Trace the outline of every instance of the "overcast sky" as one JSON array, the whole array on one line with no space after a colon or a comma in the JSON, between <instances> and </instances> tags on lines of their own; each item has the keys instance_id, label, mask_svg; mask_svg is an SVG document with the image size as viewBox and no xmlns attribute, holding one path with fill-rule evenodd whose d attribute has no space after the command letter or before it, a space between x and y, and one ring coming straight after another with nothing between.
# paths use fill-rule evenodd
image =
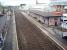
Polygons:
<instances>
[{"instance_id":1,"label":"overcast sky","mask_svg":"<svg viewBox=\"0 0 67 50\"><path fill-rule=\"evenodd\" d=\"M0 0L1 3L5 5L18 5L22 3L31 4L35 4L36 2L36 0ZM39 3L49 3L49 0L44 1L46 0L38 0Z\"/></svg>"}]
</instances>

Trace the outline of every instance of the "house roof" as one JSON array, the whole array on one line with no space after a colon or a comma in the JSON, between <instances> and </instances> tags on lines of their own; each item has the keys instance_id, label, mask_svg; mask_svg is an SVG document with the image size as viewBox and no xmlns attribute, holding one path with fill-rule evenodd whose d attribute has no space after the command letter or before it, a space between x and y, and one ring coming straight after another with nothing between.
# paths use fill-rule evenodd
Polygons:
<instances>
[{"instance_id":1,"label":"house roof","mask_svg":"<svg viewBox=\"0 0 67 50\"><path fill-rule=\"evenodd\" d=\"M50 5L67 5L67 1L60 2L62 1L58 2L57 1L55 2L51 2Z\"/></svg>"},{"instance_id":2,"label":"house roof","mask_svg":"<svg viewBox=\"0 0 67 50\"><path fill-rule=\"evenodd\" d=\"M62 16L60 12L47 12L34 10L31 10L29 11L37 15L44 17L58 17Z\"/></svg>"}]
</instances>

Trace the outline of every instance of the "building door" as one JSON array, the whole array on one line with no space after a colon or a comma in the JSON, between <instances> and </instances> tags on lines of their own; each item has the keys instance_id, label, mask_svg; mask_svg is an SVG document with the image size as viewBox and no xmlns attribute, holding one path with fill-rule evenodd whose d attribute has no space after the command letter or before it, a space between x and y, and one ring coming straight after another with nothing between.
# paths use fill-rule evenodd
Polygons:
<instances>
[{"instance_id":1,"label":"building door","mask_svg":"<svg viewBox=\"0 0 67 50\"><path fill-rule=\"evenodd\" d=\"M57 26L57 18L55 18L55 26Z\"/></svg>"},{"instance_id":2,"label":"building door","mask_svg":"<svg viewBox=\"0 0 67 50\"><path fill-rule=\"evenodd\" d=\"M55 22L55 26L57 26L57 22Z\"/></svg>"}]
</instances>

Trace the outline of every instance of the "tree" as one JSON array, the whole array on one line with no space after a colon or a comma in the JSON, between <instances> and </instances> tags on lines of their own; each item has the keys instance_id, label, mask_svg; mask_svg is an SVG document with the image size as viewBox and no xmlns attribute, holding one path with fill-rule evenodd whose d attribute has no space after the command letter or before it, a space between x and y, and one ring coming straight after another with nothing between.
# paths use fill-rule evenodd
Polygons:
<instances>
[{"instance_id":1,"label":"tree","mask_svg":"<svg viewBox=\"0 0 67 50\"><path fill-rule=\"evenodd\" d=\"M20 6L25 6L27 4L20 4Z\"/></svg>"}]
</instances>

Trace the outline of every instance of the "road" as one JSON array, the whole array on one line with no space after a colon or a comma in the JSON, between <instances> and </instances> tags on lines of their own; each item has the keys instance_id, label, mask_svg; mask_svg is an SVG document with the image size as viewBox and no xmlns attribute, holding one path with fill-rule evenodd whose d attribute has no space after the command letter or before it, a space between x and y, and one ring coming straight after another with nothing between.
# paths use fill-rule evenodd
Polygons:
<instances>
[{"instance_id":1,"label":"road","mask_svg":"<svg viewBox=\"0 0 67 50\"><path fill-rule=\"evenodd\" d=\"M16 27L18 39L19 50L59 50L47 37L42 34L41 30L37 28L37 27L24 17L24 15L20 13L20 12L16 10L15 13L16 18L15 16L16 20Z\"/></svg>"},{"instance_id":2,"label":"road","mask_svg":"<svg viewBox=\"0 0 67 50\"><path fill-rule=\"evenodd\" d=\"M12 26L13 28L12 16L11 16L9 21L7 22L8 24L7 28L8 26L7 31L7 33L5 38L4 45L2 50L12 50L12 45L13 33L12 34L13 30ZM9 16L8 15L8 17L9 17Z\"/></svg>"}]
</instances>

